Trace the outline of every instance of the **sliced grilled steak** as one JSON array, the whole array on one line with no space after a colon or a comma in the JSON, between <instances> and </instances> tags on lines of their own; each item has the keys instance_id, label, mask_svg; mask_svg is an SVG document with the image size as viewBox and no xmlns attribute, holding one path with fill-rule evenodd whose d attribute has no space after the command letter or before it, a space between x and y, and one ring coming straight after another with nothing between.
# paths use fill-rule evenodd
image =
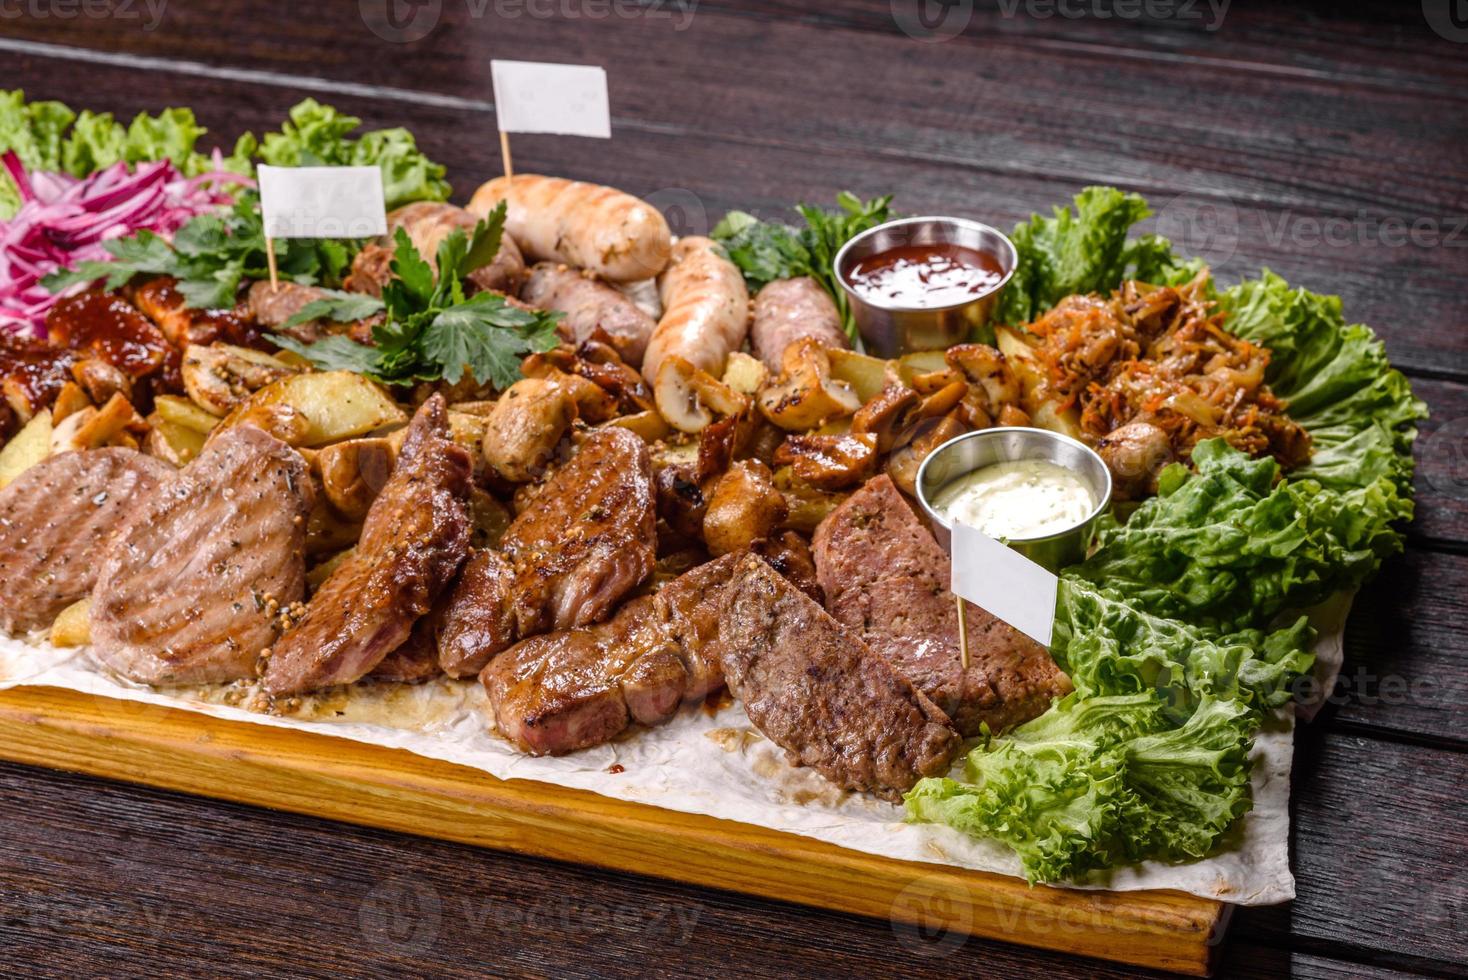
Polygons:
<instances>
[{"instance_id":1,"label":"sliced grilled steak","mask_svg":"<svg viewBox=\"0 0 1468 980\"><path fill-rule=\"evenodd\" d=\"M613 427L590 434L576 454L554 474L501 538L499 556L478 555L460 578L447 607L439 638L440 658L445 670L455 676L471 676L517 639L603 620L623 597L645 579L655 565L656 533L651 459L644 440L627 430Z\"/></svg>"},{"instance_id":2,"label":"sliced grilled steak","mask_svg":"<svg viewBox=\"0 0 1468 980\"><path fill-rule=\"evenodd\" d=\"M535 755L562 754L606 742L635 722L651 726L668 720L684 701L701 699L723 685L720 666L706 651L717 634L721 593L740 556L732 554L685 573L657 593L630 601L609 622L528 638L490 662L481 675L498 731Z\"/></svg>"},{"instance_id":3,"label":"sliced grilled steak","mask_svg":"<svg viewBox=\"0 0 1468 980\"><path fill-rule=\"evenodd\" d=\"M950 560L928 530L922 525L889 477L882 475L871 480L826 517L815 533L814 549L817 572L831 616L860 635L870 647L886 657L949 716L964 736L977 735L984 723L995 733L1042 714L1052 699L1070 692L1071 684L1043 646L972 604L966 604L970 663L967 672L962 667L955 599L949 590Z\"/></svg>"},{"instance_id":4,"label":"sliced grilled steak","mask_svg":"<svg viewBox=\"0 0 1468 980\"><path fill-rule=\"evenodd\" d=\"M808 766L842 788L870 792L894 802L920 778L944 773L963 744L947 716L886 660L835 621L821 607L758 558L743 558L725 589L717 648L727 683L761 733L786 750L793 764Z\"/></svg>"},{"instance_id":5,"label":"sliced grilled steak","mask_svg":"<svg viewBox=\"0 0 1468 980\"><path fill-rule=\"evenodd\" d=\"M368 675L370 679L378 681L408 683L420 683L441 675L442 671L438 663L432 612L420 618L413 627L408 639L400 646L385 657Z\"/></svg>"},{"instance_id":6,"label":"sliced grilled steak","mask_svg":"<svg viewBox=\"0 0 1468 980\"><path fill-rule=\"evenodd\" d=\"M0 630L13 634L48 625L62 609L88 595L96 581L99 558L114 532L124 523L134 507L174 474L173 468L158 459L121 447L57 454L30 467L0 492Z\"/></svg>"},{"instance_id":7,"label":"sliced grilled steak","mask_svg":"<svg viewBox=\"0 0 1468 980\"><path fill-rule=\"evenodd\" d=\"M464 562L468 551L469 529L467 506L472 466L467 452L450 440L445 400L438 394L423 403L411 422L392 475L370 508L356 549L316 592L299 622L280 639L266 663L262 678L263 688L272 695L294 694L355 681L366 675L407 640L416 620L428 612Z\"/></svg>"},{"instance_id":8,"label":"sliced grilled steak","mask_svg":"<svg viewBox=\"0 0 1468 980\"><path fill-rule=\"evenodd\" d=\"M294 450L261 430L243 425L220 434L189 464L135 506L133 515L114 539L101 564L92 604L92 639L96 656L115 671L134 680L155 685L220 682L251 676L257 656L274 639L274 610L298 601L305 592L305 523L313 498L305 460Z\"/></svg>"}]
</instances>

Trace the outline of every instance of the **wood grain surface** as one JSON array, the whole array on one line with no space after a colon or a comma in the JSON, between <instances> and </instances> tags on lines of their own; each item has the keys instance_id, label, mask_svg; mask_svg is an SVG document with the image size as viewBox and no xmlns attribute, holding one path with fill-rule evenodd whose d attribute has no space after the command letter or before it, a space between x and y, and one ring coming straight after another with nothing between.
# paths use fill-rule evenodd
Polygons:
<instances>
[{"instance_id":1,"label":"wood grain surface","mask_svg":"<svg viewBox=\"0 0 1468 980\"><path fill-rule=\"evenodd\" d=\"M358 5L174 0L151 30L139 19L62 17L45 7L0 20L4 85L124 115L187 103L219 139L275 127L288 106L310 94L381 126L409 125L428 152L448 165L460 199L499 168L487 67L491 56L604 64L611 75L614 141L516 137L516 168L598 179L653 198L683 231L703 230L731 206L773 215L795 200L827 201L839 189L895 194L902 210L963 212L1005 224L1062 201L1088 182L1112 182L1144 192L1162 212L1157 223L1229 280L1268 266L1303 286L1342 294L1349 317L1372 324L1434 413L1418 443L1418 511L1408 546L1360 596L1349 625L1344 679L1324 716L1300 734L1293 805L1298 900L1284 908L1237 911L1219 963L1221 975L1332 977L1453 976L1468 970L1464 730L1468 525L1468 46L1433 31L1429 3L1231 5L1216 31L1203 19L1153 18L1043 15L1045 3L946 3L928 11L962 17L964 30L943 41L910 37L914 2L699 2L687 24L651 2L613 9L573 0L550 7L442 0L439 25L422 40L392 44L371 33ZM6 764L0 766L0 970L23 975L291 974L300 975L826 975L1134 976L1136 971L980 939L936 943L883 921L819 912L732 894Z\"/></svg>"}]
</instances>

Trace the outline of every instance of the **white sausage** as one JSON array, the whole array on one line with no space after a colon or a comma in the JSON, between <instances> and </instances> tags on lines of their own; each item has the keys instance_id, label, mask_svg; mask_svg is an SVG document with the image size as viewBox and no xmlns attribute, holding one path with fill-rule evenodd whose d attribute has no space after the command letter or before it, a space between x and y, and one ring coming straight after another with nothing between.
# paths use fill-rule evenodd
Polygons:
<instances>
[{"instance_id":1,"label":"white sausage","mask_svg":"<svg viewBox=\"0 0 1468 980\"><path fill-rule=\"evenodd\" d=\"M619 282L655 277L667 266L671 247L671 231L658 209L635 197L610 187L532 174L516 174L512 180L501 176L482 185L471 199L469 210L483 218L502 200L507 200L506 229L530 261L557 261L589 270L610 281Z\"/></svg>"},{"instance_id":2,"label":"white sausage","mask_svg":"<svg viewBox=\"0 0 1468 980\"><path fill-rule=\"evenodd\" d=\"M680 239L673 248L670 265L657 281L664 312L652 334L643 358L643 374L650 384L656 383L658 369L665 358L676 355L716 378L721 376L727 355L743 346L749 322L749 298L742 274L715 242L701 236Z\"/></svg>"}]
</instances>

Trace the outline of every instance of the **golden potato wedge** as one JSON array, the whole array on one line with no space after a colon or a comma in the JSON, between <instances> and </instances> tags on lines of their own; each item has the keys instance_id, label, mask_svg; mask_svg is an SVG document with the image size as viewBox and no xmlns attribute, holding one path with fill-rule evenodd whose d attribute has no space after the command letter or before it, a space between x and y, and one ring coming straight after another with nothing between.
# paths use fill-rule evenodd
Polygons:
<instances>
[{"instance_id":1,"label":"golden potato wedge","mask_svg":"<svg viewBox=\"0 0 1468 980\"><path fill-rule=\"evenodd\" d=\"M894 373L892 362L843 349L830 349L829 354L832 377L845 382L854 390L863 404L872 399L890 383Z\"/></svg>"},{"instance_id":2,"label":"golden potato wedge","mask_svg":"<svg viewBox=\"0 0 1468 980\"><path fill-rule=\"evenodd\" d=\"M649 443L662 439L669 435L673 430L656 410L649 410L643 412L617 417L606 423L605 426L625 428L631 430Z\"/></svg>"},{"instance_id":3,"label":"golden potato wedge","mask_svg":"<svg viewBox=\"0 0 1468 980\"><path fill-rule=\"evenodd\" d=\"M1020 383L1021 393L1020 405L1029 415L1033 425L1077 438L1081 437L1079 410L1073 405L1062 410L1059 400L1051 389L1044 366L1023 334L1009 327L998 327L996 331L997 346Z\"/></svg>"},{"instance_id":4,"label":"golden potato wedge","mask_svg":"<svg viewBox=\"0 0 1468 980\"><path fill-rule=\"evenodd\" d=\"M206 435L219 424L221 418L201 408L190 400L175 395L160 395L155 398L155 412L169 423Z\"/></svg>"},{"instance_id":5,"label":"golden potato wedge","mask_svg":"<svg viewBox=\"0 0 1468 980\"><path fill-rule=\"evenodd\" d=\"M94 407L94 404L79 384L69 381L64 384L51 407L53 425L58 425L68 417L87 408Z\"/></svg>"},{"instance_id":6,"label":"golden potato wedge","mask_svg":"<svg viewBox=\"0 0 1468 980\"><path fill-rule=\"evenodd\" d=\"M261 389L230 411L215 431L223 431L262 411L283 407L305 419L298 434L287 430L282 437L293 446L315 447L362 435L384 426L406 422L407 416L378 384L350 371L331 371L293 375L280 379Z\"/></svg>"},{"instance_id":7,"label":"golden potato wedge","mask_svg":"<svg viewBox=\"0 0 1468 980\"><path fill-rule=\"evenodd\" d=\"M736 351L728 355L725 365L722 382L736 392L748 396L755 395L768 376L768 370L760 360L748 354Z\"/></svg>"},{"instance_id":8,"label":"golden potato wedge","mask_svg":"<svg viewBox=\"0 0 1468 980\"><path fill-rule=\"evenodd\" d=\"M947 365L944 358L945 352L941 350L915 352L901 356L896 363L897 373L902 382L911 385L913 376L927 374L945 369Z\"/></svg>"},{"instance_id":9,"label":"golden potato wedge","mask_svg":"<svg viewBox=\"0 0 1468 980\"><path fill-rule=\"evenodd\" d=\"M156 412L147 418L151 428L144 442L145 451L177 467L182 467L196 457L202 449L206 439L205 435L195 430L169 421Z\"/></svg>"},{"instance_id":10,"label":"golden potato wedge","mask_svg":"<svg viewBox=\"0 0 1468 980\"><path fill-rule=\"evenodd\" d=\"M90 597L86 597L67 607L60 612L51 627L49 637L51 644L57 647L75 647L89 644L91 640L90 631Z\"/></svg>"},{"instance_id":11,"label":"golden potato wedge","mask_svg":"<svg viewBox=\"0 0 1468 980\"><path fill-rule=\"evenodd\" d=\"M734 464L714 485L702 525L704 539L710 553L716 557L748 547L754 541L768 537L788 515L788 505L784 496L773 485L771 472L765 464L756 460L743 460Z\"/></svg>"},{"instance_id":12,"label":"golden potato wedge","mask_svg":"<svg viewBox=\"0 0 1468 980\"><path fill-rule=\"evenodd\" d=\"M475 480L483 479L488 466L483 447L483 440L488 427L488 417L459 411L456 406L449 409L448 418L451 439L469 453L473 466Z\"/></svg>"},{"instance_id":13,"label":"golden potato wedge","mask_svg":"<svg viewBox=\"0 0 1468 980\"><path fill-rule=\"evenodd\" d=\"M49 410L42 410L30 419L27 423L0 451L0 488L6 486L28 468L46 458L50 453L52 429L52 418Z\"/></svg>"}]
</instances>

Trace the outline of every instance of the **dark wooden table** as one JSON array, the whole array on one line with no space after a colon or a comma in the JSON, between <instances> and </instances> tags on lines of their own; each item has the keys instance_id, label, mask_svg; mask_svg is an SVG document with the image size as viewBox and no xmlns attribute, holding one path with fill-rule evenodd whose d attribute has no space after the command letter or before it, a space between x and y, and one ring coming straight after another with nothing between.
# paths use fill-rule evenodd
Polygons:
<instances>
[{"instance_id":1,"label":"dark wooden table","mask_svg":"<svg viewBox=\"0 0 1468 980\"><path fill-rule=\"evenodd\" d=\"M137 0L41 0L5 6L0 21L0 85L119 114L189 104L220 140L277 126L288 106L309 95L361 116L370 126L408 125L465 195L499 168L489 77L490 57L604 64L610 73L615 140L516 137L516 167L616 184L670 209L680 232L700 231L734 205L771 215L795 200L828 201L839 189L895 194L902 211L972 214L1006 225L1098 181L1143 191L1160 211L1162 227L1229 281L1266 265L1315 290L1341 293L1350 316L1373 325L1434 413L1419 442L1418 513L1408 547L1361 596L1350 623L1344 679L1330 710L1299 734L1293 809L1298 900L1286 907L1237 911L1220 964L1225 974L1325 976L1461 975L1468 966L1464 815L1468 808L1468 293L1468 23L1441 2L1228 7L1220 22L1205 2L1164 6L1070 0L947 1L919 16L918 0L810 4L716 0L679 4L586 0L378 0L333 4ZM646 879L533 860L12 765L0 768L0 971L16 975L412 974L625 975L661 972L706 975L872 974L1126 976L1135 972L977 939L935 958L890 925Z\"/></svg>"}]
</instances>

